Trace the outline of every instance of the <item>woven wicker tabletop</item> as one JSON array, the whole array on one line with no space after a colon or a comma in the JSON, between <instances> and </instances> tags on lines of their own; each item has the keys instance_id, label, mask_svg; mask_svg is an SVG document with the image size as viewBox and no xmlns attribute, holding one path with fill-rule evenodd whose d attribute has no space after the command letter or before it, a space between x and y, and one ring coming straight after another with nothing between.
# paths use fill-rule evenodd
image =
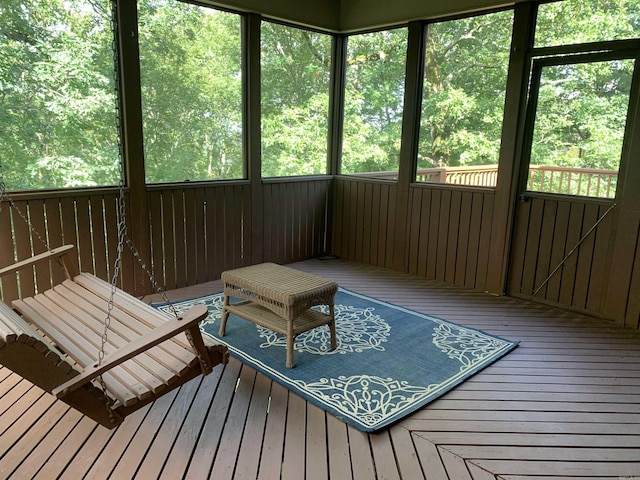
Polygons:
<instances>
[{"instance_id":1,"label":"woven wicker tabletop","mask_svg":"<svg viewBox=\"0 0 640 480\"><path fill-rule=\"evenodd\" d=\"M338 288L337 283L324 278L272 263L264 263L223 272L221 277L224 284L225 294L250 300L255 301L272 310L285 318L290 319L314 305L333 304L333 298Z\"/></svg>"}]
</instances>

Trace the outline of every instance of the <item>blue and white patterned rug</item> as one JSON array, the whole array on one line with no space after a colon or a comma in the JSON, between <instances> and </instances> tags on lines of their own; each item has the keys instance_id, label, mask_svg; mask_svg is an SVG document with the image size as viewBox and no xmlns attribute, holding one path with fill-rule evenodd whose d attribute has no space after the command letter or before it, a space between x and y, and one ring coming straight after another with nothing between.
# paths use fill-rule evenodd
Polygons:
<instances>
[{"instance_id":1,"label":"blue and white patterned rug","mask_svg":"<svg viewBox=\"0 0 640 480\"><path fill-rule=\"evenodd\" d=\"M515 348L518 343L422 314L340 288L335 298L336 326L339 347L331 352L329 329L323 326L299 335L295 340L294 368L288 370L285 365L286 344L284 337L233 315L229 316L225 337L219 338L218 331L223 302L222 293L174 303L174 307L180 313L196 303L205 303L211 313L201 325L203 332L228 346L230 354L339 418L364 431L374 431L393 423L432 401ZM154 304L156 308L170 312L170 305Z\"/></svg>"}]
</instances>

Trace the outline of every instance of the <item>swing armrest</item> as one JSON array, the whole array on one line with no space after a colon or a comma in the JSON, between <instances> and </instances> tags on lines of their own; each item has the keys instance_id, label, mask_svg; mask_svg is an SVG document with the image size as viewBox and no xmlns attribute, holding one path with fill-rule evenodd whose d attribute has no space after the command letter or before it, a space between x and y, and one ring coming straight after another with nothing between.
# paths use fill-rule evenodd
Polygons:
<instances>
[{"instance_id":1,"label":"swing armrest","mask_svg":"<svg viewBox=\"0 0 640 480\"><path fill-rule=\"evenodd\" d=\"M8 266L0 269L0 277L19 271L26 268L43 262L61 257L76 247L73 245L63 245L63 246L55 248ZM64 264L65 271L71 279L71 273L67 265Z\"/></svg>"},{"instance_id":2,"label":"swing armrest","mask_svg":"<svg viewBox=\"0 0 640 480\"><path fill-rule=\"evenodd\" d=\"M207 316L208 312L206 305L196 305L190 309L177 319L171 319L113 353L105 357L100 366L97 361L85 367L83 372L53 390L52 394L59 399L76 390L116 366L188 329L195 327Z\"/></svg>"}]
</instances>

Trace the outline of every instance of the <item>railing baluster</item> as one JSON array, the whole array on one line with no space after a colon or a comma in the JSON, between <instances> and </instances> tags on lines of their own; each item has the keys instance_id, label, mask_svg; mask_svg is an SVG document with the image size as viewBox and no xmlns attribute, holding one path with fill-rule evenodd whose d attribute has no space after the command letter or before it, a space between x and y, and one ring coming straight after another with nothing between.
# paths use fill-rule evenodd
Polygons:
<instances>
[{"instance_id":1,"label":"railing baluster","mask_svg":"<svg viewBox=\"0 0 640 480\"><path fill-rule=\"evenodd\" d=\"M557 191L558 193L562 193L563 186L564 174L566 172L560 172L559 175L559 177Z\"/></svg>"}]
</instances>

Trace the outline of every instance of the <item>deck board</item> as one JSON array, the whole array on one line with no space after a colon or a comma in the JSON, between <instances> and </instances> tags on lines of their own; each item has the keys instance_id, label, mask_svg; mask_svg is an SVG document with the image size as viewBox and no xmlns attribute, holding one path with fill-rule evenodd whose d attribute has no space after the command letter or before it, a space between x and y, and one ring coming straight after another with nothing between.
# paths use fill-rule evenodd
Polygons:
<instances>
[{"instance_id":1,"label":"deck board","mask_svg":"<svg viewBox=\"0 0 640 480\"><path fill-rule=\"evenodd\" d=\"M370 436L371 449L373 455L376 472L377 477L392 480L401 480L396 463L395 455L388 430L378 434Z\"/></svg>"},{"instance_id":2,"label":"deck board","mask_svg":"<svg viewBox=\"0 0 640 480\"><path fill-rule=\"evenodd\" d=\"M350 459L348 434L346 424L335 417L331 415L327 415L328 458L329 470L329 478L338 478L346 480L350 480L353 478Z\"/></svg>"},{"instance_id":3,"label":"deck board","mask_svg":"<svg viewBox=\"0 0 640 480\"><path fill-rule=\"evenodd\" d=\"M414 437L414 447L417 455L429 480L446 480L450 478L446 470L446 465L444 465L441 458L436 444L422 437Z\"/></svg>"},{"instance_id":4,"label":"deck board","mask_svg":"<svg viewBox=\"0 0 640 480\"><path fill-rule=\"evenodd\" d=\"M307 409L306 450L306 473L305 478L309 480L322 479L328 478L328 470L327 453L328 447L327 443L326 420L326 415L325 411L313 404L308 404Z\"/></svg>"},{"instance_id":5,"label":"deck board","mask_svg":"<svg viewBox=\"0 0 640 480\"><path fill-rule=\"evenodd\" d=\"M207 415L202 415L202 428L196 445L193 451L192 459L196 459L188 464L185 479L198 479L209 478L209 474L216 456L222 433L238 379L241 366L239 362L230 362L225 368L222 377L213 397L213 401Z\"/></svg>"},{"instance_id":6,"label":"deck board","mask_svg":"<svg viewBox=\"0 0 640 480\"><path fill-rule=\"evenodd\" d=\"M256 377L248 413L246 417L245 427L243 435L244 441L242 441L237 462L237 467L234 474L234 478L241 479L257 479L263 439L271 390L271 381L263 375L257 375Z\"/></svg>"},{"instance_id":7,"label":"deck board","mask_svg":"<svg viewBox=\"0 0 640 480\"><path fill-rule=\"evenodd\" d=\"M182 477L190 462L201 431L203 427L203 420L212 404L212 399L224 371L223 369L215 369L211 374L201 379L193 380L198 386L198 390L194 397L193 401L174 443L172 449L167 456L167 458L159 477L166 480L171 480Z\"/></svg>"},{"instance_id":8,"label":"deck board","mask_svg":"<svg viewBox=\"0 0 640 480\"><path fill-rule=\"evenodd\" d=\"M149 478L232 479L381 479L508 480L580 478L632 478L640 472L640 334L580 314L513 298L499 297L410 276L399 272L340 260L312 260L294 264L294 268L331 278L344 287L412 309L522 342L517 349L418 412L381 433L369 434L356 430L232 358L228 365L217 367L210 376L198 378L129 416L116 431L106 430L4 368L0 368L0 477L14 479ZM172 298L186 298L221 290L219 280L167 293Z\"/></svg>"},{"instance_id":9,"label":"deck board","mask_svg":"<svg viewBox=\"0 0 640 480\"><path fill-rule=\"evenodd\" d=\"M136 471L136 477L143 479L158 478L163 467L186 418L200 383L201 382L189 382L180 390L172 404L167 411L166 417L152 442L139 467Z\"/></svg>"},{"instance_id":10,"label":"deck board","mask_svg":"<svg viewBox=\"0 0 640 480\"><path fill-rule=\"evenodd\" d=\"M299 396L290 394L289 396L284 443L284 453L282 459L282 479L287 480L293 480L305 478L305 448L306 426L306 402Z\"/></svg>"},{"instance_id":11,"label":"deck board","mask_svg":"<svg viewBox=\"0 0 640 480\"><path fill-rule=\"evenodd\" d=\"M375 466L373 460L369 436L367 433L360 431L349 425L348 427L349 445L350 450L352 471L354 480L367 480L376 478Z\"/></svg>"},{"instance_id":12,"label":"deck board","mask_svg":"<svg viewBox=\"0 0 640 480\"><path fill-rule=\"evenodd\" d=\"M417 480L424 479L425 476L416 453L411 434L408 430L395 424L389 430L393 444L395 455L397 459L397 466L401 478L406 479L413 479Z\"/></svg>"},{"instance_id":13,"label":"deck board","mask_svg":"<svg viewBox=\"0 0 640 480\"><path fill-rule=\"evenodd\" d=\"M41 468L33 477L34 480L46 480L59 477L71 461L78 462L82 460L74 455L86 440L97 427L96 423L87 417L81 417L81 420L72 428L60 433L60 435L51 435L52 441L57 444L57 448L45 462L40 464ZM73 418L72 413L68 416ZM60 442L61 437L65 440Z\"/></svg>"},{"instance_id":14,"label":"deck board","mask_svg":"<svg viewBox=\"0 0 640 480\"><path fill-rule=\"evenodd\" d=\"M267 480L279 477L281 469L284 444L287 409L288 397L288 390L279 384L273 383L271 391L271 401L269 407L269 414L267 420L262 447L262 452L258 477L259 480Z\"/></svg>"},{"instance_id":15,"label":"deck board","mask_svg":"<svg viewBox=\"0 0 640 480\"><path fill-rule=\"evenodd\" d=\"M58 439L65 436L69 432L79 423L83 416L78 412L71 410L68 415L62 416L60 420L46 435L29 454L28 462L20 466L20 471L24 478L33 478L44 470L42 479L46 473L50 478L56 478L51 471L51 464L48 464L46 470L43 468L59 447ZM24 453L18 457L20 461L24 461ZM3 461L7 458L6 456Z\"/></svg>"},{"instance_id":16,"label":"deck board","mask_svg":"<svg viewBox=\"0 0 640 480\"><path fill-rule=\"evenodd\" d=\"M223 430L220 440L220 444L215 458L212 471L210 475L213 478L222 480L233 479L236 462L238 457L248 416L249 408L256 376L255 370L242 367L235 394Z\"/></svg>"}]
</instances>

